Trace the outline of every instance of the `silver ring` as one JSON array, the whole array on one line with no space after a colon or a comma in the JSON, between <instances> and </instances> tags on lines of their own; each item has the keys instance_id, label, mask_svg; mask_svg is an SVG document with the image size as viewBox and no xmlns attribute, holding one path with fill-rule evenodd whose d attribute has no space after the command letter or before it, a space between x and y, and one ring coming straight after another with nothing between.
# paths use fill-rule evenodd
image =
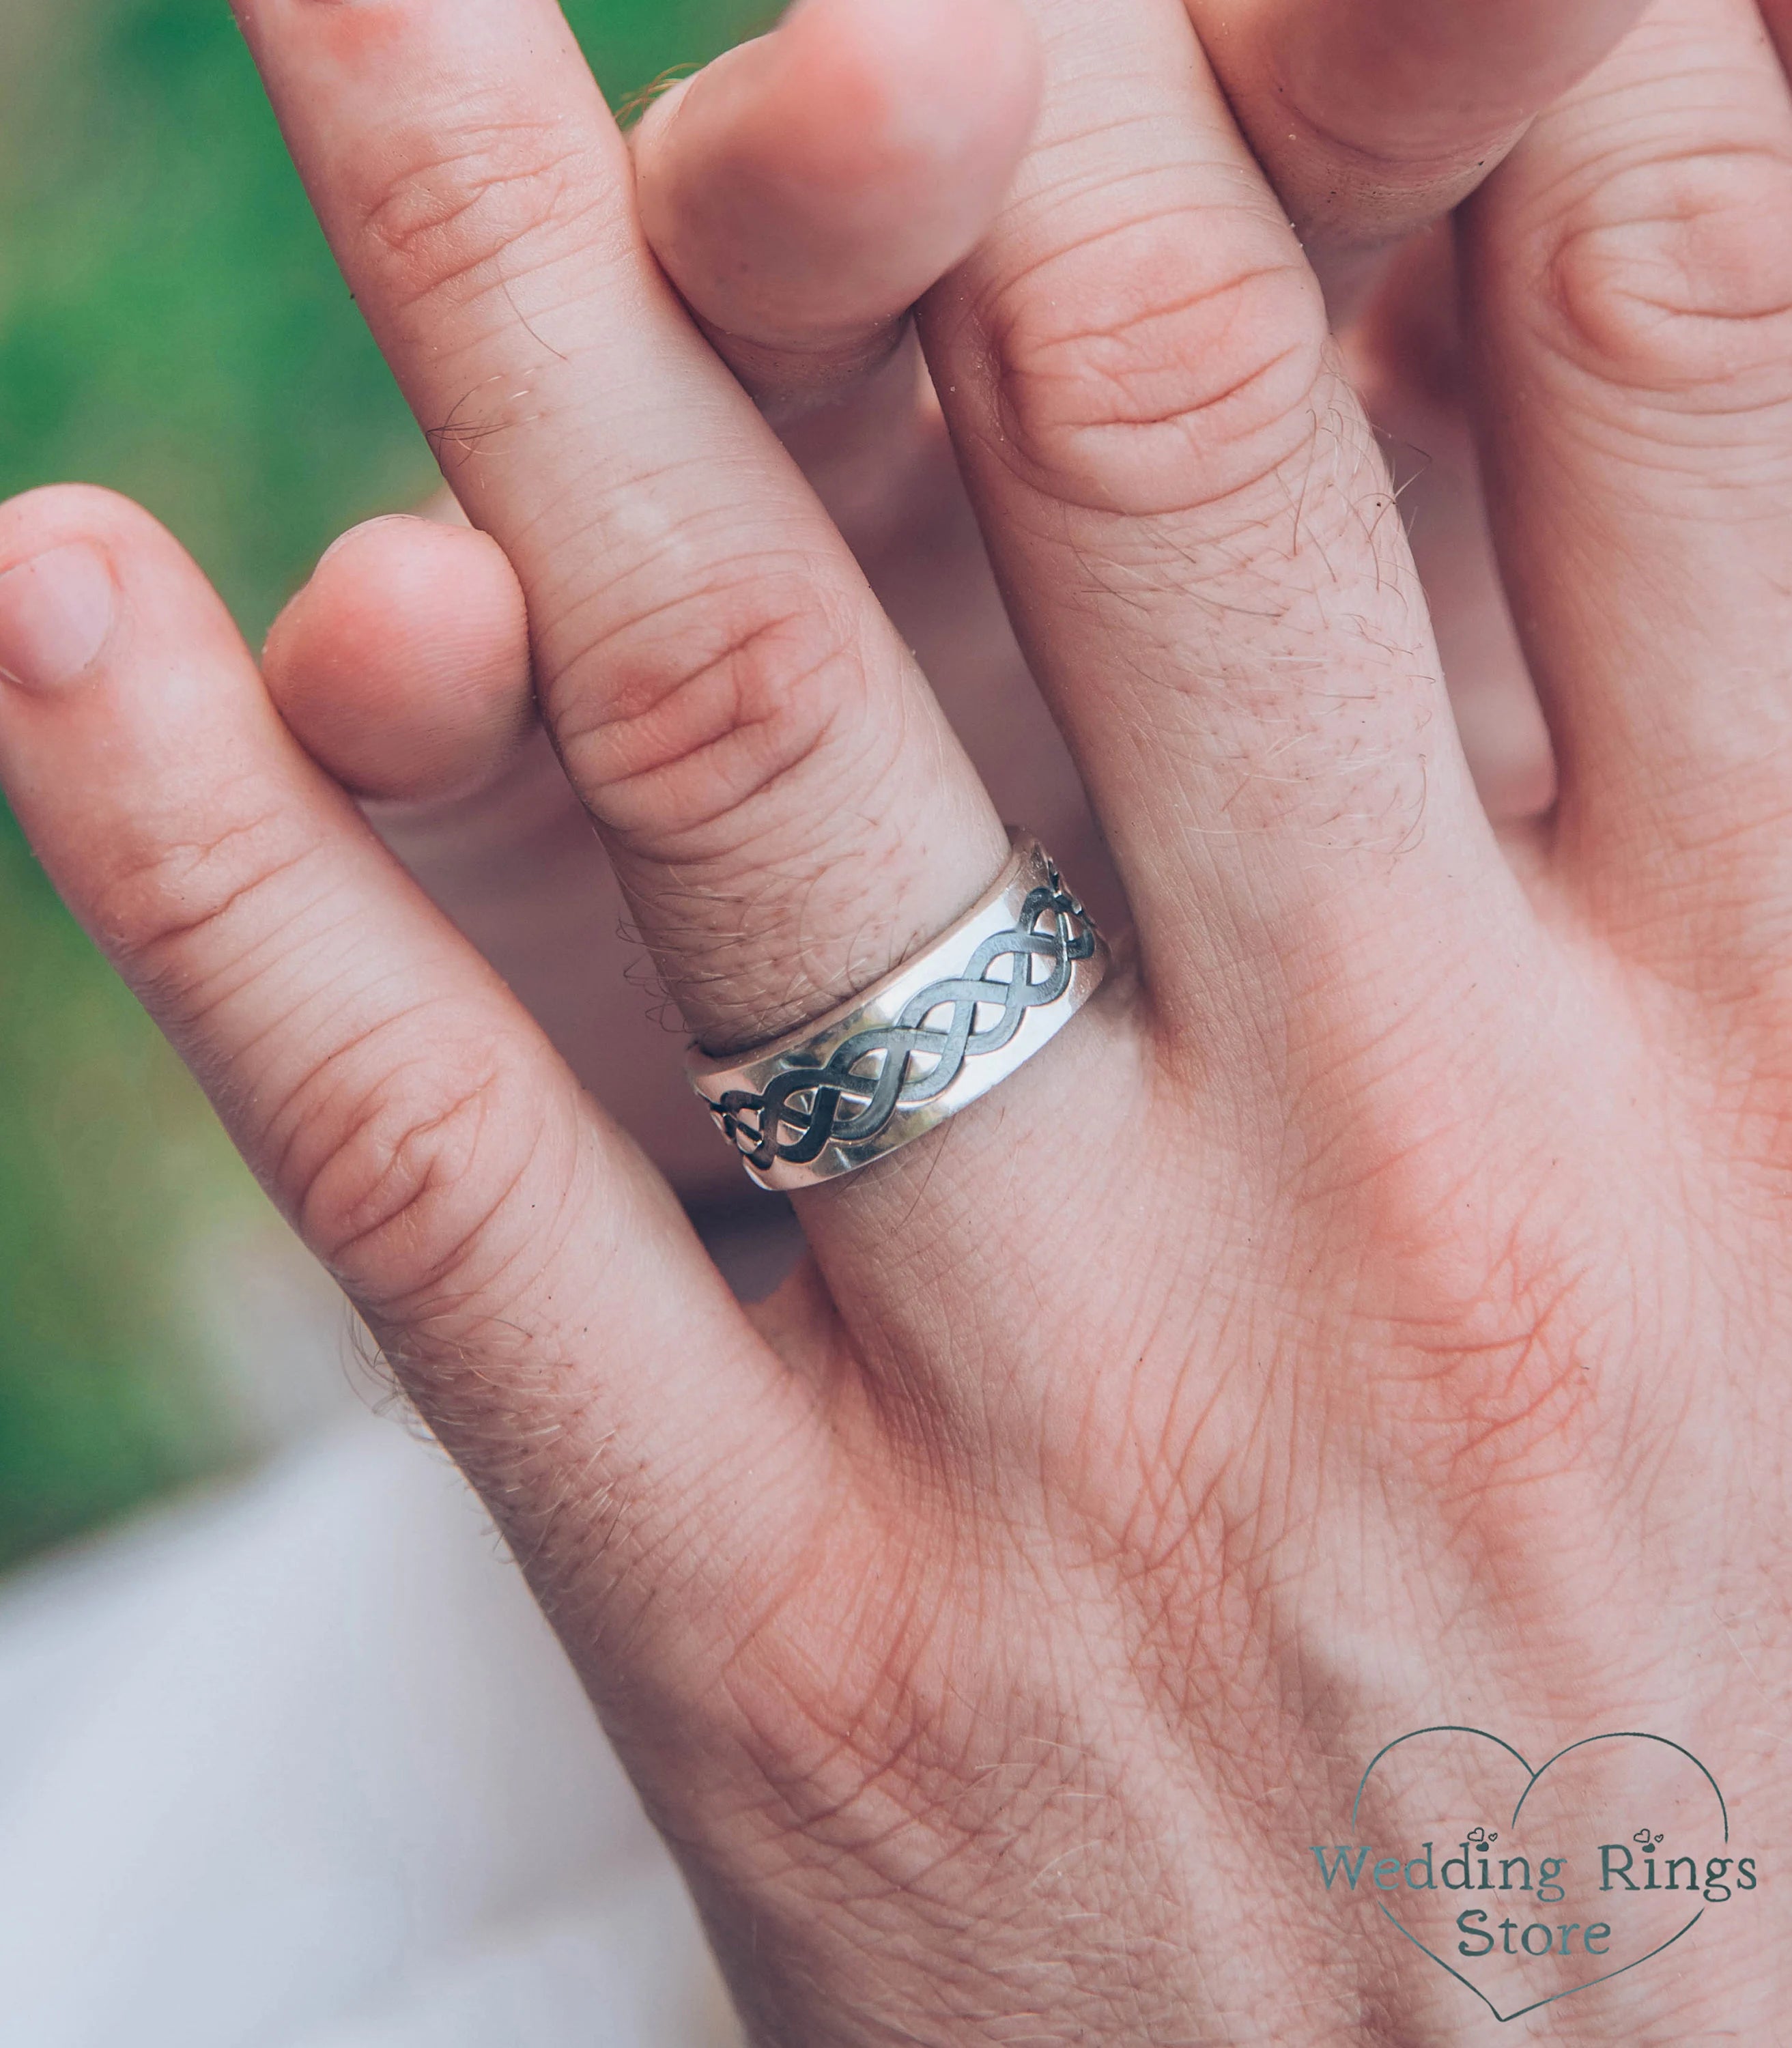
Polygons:
<instances>
[{"instance_id":1,"label":"silver ring","mask_svg":"<svg viewBox=\"0 0 1792 2048\"><path fill-rule=\"evenodd\" d=\"M712 1059L693 1049L687 1062L693 1086L760 1187L787 1192L808 1188L868 1165L928 1131L988 1092L1056 1036L1101 985L1110 961L1107 944L1032 835L1014 832L1010 860L986 896L931 945L824 1018L741 1057Z\"/></svg>"}]
</instances>

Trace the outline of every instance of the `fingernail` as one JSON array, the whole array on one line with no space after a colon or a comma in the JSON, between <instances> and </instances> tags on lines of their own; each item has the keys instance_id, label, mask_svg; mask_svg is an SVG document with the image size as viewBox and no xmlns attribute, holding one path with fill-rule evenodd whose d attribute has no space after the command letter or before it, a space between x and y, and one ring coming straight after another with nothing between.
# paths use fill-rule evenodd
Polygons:
<instances>
[{"instance_id":1,"label":"fingernail","mask_svg":"<svg viewBox=\"0 0 1792 2048\"><path fill-rule=\"evenodd\" d=\"M107 559L93 543L78 541L59 545L0 576L0 677L22 688L51 692L80 681L92 666L111 633L118 595Z\"/></svg>"}]
</instances>

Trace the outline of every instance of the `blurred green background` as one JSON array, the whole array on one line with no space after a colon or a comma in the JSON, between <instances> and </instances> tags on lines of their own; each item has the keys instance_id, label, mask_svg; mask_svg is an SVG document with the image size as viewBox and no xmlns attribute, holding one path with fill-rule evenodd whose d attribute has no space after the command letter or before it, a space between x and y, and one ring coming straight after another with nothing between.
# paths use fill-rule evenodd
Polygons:
<instances>
[{"instance_id":1,"label":"blurred green background","mask_svg":"<svg viewBox=\"0 0 1792 2048\"><path fill-rule=\"evenodd\" d=\"M421 498L435 479L432 462L359 320L309 213L224 0L0 0L0 495L70 478L111 485L148 505L196 554L255 642L323 548L346 523ZM0 809L0 1569L244 1456L242 1433L219 1387L204 1252L261 1200L191 1085L49 889L10 816ZM567 0L567 10L614 103L677 65L700 62L764 21L772 0Z\"/></svg>"}]
</instances>

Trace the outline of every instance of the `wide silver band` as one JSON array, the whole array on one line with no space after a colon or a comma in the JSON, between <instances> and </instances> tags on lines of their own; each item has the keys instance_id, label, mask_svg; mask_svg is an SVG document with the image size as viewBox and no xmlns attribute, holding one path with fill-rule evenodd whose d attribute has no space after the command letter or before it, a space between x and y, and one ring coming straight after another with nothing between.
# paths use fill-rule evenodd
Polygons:
<instances>
[{"instance_id":1,"label":"wide silver band","mask_svg":"<svg viewBox=\"0 0 1792 2048\"><path fill-rule=\"evenodd\" d=\"M989 1091L1054 1038L1102 983L1109 963L1106 944L1035 839L1015 832L1010 860L991 890L962 918L928 948L826 1018L732 1061L690 1054L688 1065L693 1085L760 1186L783 1192L805 1189L863 1166L921 1135Z\"/></svg>"}]
</instances>

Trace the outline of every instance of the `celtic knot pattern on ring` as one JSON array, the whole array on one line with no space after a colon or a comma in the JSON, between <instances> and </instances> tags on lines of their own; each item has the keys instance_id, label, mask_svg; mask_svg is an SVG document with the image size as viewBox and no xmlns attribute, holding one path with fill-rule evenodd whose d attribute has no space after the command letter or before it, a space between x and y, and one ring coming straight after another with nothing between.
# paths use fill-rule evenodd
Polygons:
<instances>
[{"instance_id":1,"label":"celtic knot pattern on ring","mask_svg":"<svg viewBox=\"0 0 1792 2048\"><path fill-rule=\"evenodd\" d=\"M1014 926L983 940L961 974L934 982L910 1000L895 1022L859 1030L843 1041L824 1065L793 1066L758 1094L731 1090L711 1107L723 1133L753 1166L766 1170L778 1160L805 1165L818 1158L828 1143L856 1146L876 1139L899 1111L936 1099L950 1088L968 1061L999 1050L1012 1041L1030 1011L1059 1003L1070 987L1076 964L1095 956L1097 941L1080 903L1066 890L1054 867L1049 883L1029 892ZM992 1007L1001 1014L980 1029L977 1013ZM928 1022L950 1005L950 1022ZM992 971L1007 963L1005 979Z\"/></svg>"}]
</instances>

